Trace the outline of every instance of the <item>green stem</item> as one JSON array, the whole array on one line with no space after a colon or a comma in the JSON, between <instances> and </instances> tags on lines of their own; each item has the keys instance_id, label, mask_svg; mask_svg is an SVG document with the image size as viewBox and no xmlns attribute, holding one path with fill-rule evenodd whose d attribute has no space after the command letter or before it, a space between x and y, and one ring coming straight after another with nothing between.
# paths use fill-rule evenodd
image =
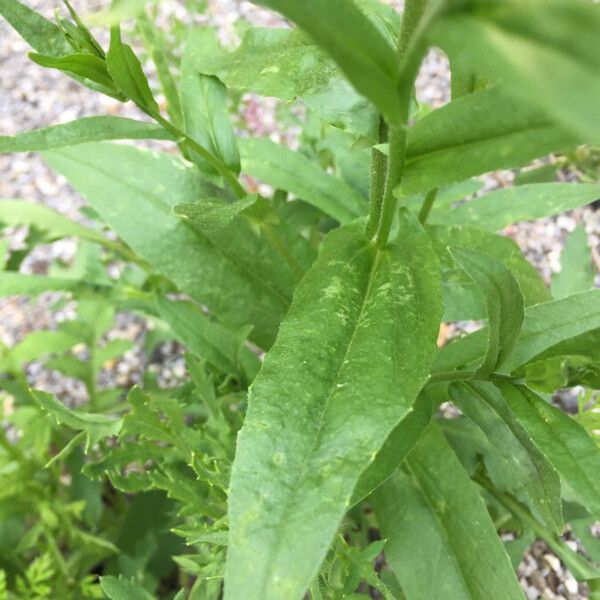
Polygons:
<instances>
[{"instance_id":1,"label":"green stem","mask_svg":"<svg viewBox=\"0 0 600 600\"><path fill-rule=\"evenodd\" d=\"M406 0L405 4L405 8L402 14L402 20L400 33L398 43L398 50L400 58L404 58L408 50L410 43L418 28L426 8L429 0Z\"/></svg>"},{"instance_id":2,"label":"green stem","mask_svg":"<svg viewBox=\"0 0 600 600\"><path fill-rule=\"evenodd\" d=\"M426 223L432 208L434 204L437 197L438 192L438 188L434 188L428 192L424 200L422 205L418 216L419 222L423 225Z\"/></svg>"},{"instance_id":3,"label":"green stem","mask_svg":"<svg viewBox=\"0 0 600 600\"><path fill-rule=\"evenodd\" d=\"M455 381L462 381L469 380L473 379L476 374L476 371L468 371L456 371L440 372L431 374L428 383L450 382Z\"/></svg>"},{"instance_id":4,"label":"green stem","mask_svg":"<svg viewBox=\"0 0 600 600\"><path fill-rule=\"evenodd\" d=\"M385 185L387 166L387 156L373 147L371 155L370 199L370 213L366 233L370 239L375 235L380 219L382 205L385 189ZM384 119L380 117L378 142L382 143L387 141L387 125Z\"/></svg>"},{"instance_id":5,"label":"green stem","mask_svg":"<svg viewBox=\"0 0 600 600\"><path fill-rule=\"evenodd\" d=\"M235 176L220 159L216 157L205 148L172 123L160 115L156 114L147 113L191 150L197 153L211 165L223 178L229 185L237 197L241 199L247 195L246 191Z\"/></svg>"}]
</instances>

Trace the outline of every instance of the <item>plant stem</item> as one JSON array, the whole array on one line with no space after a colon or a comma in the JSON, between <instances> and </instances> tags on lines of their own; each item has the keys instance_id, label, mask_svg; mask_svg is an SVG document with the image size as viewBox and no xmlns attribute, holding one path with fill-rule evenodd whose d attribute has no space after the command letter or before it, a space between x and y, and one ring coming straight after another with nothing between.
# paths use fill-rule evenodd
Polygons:
<instances>
[{"instance_id":1,"label":"plant stem","mask_svg":"<svg viewBox=\"0 0 600 600\"><path fill-rule=\"evenodd\" d=\"M428 192L424 200L422 205L418 216L419 222L423 225L426 223L432 208L437 197L438 192L438 188L434 188Z\"/></svg>"},{"instance_id":2,"label":"plant stem","mask_svg":"<svg viewBox=\"0 0 600 600\"><path fill-rule=\"evenodd\" d=\"M246 191L235 176L221 160L216 157L205 148L172 123L159 114L146 113L154 119L183 143L193 151L197 153L211 165L224 179L238 198L243 198L247 195Z\"/></svg>"},{"instance_id":3,"label":"plant stem","mask_svg":"<svg viewBox=\"0 0 600 600\"><path fill-rule=\"evenodd\" d=\"M370 200L370 213L366 233L369 238L373 237L376 232L380 219L382 204L385 191L385 185L387 166L387 156L379 150L373 148L371 154ZM388 130L387 125L384 119L380 117L378 142L382 143L387 141Z\"/></svg>"},{"instance_id":4,"label":"plant stem","mask_svg":"<svg viewBox=\"0 0 600 600\"><path fill-rule=\"evenodd\" d=\"M460 381L470 380L476 375L476 371L457 371L453 371L433 373L429 378L428 383L430 383Z\"/></svg>"}]
</instances>

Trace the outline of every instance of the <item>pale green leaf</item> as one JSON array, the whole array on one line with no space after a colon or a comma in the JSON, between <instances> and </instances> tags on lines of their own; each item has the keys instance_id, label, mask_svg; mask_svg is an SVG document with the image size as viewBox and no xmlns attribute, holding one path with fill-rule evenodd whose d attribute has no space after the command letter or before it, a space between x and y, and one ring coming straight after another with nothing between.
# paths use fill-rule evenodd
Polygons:
<instances>
[{"instance_id":1,"label":"pale green leaf","mask_svg":"<svg viewBox=\"0 0 600 600\"><path fill-rule=\"evenodd\" d=\"M491 231L497 231L513 223L549 217L590 203L600 198L600 186L594 184L538 183L518 186L497 190L453 208L449 206L432 212L429 222L434 223L472 225Z\"/></svg>"},{"instance_id":2,"label":"pale green leaf","mask_svg":"<svg viewBox=\"0 0 600 600\"><path fill-rule=\"evenodd\" d=\"M117 577L111 576L103 576L99 578L102 590L110 600L154 600L155 597L146 590L138 583L132 580L127 579L122 576Z\"/></svg>"},{"instance_id":3,"label":"pale green leaf","mask_svg":"<svg viewBox=\"0 0 600 600\"><path fill-rule=\"evenodd\" d=\"M250 390L248 413L238 441L230 488L229 521L230 527L225 592L227 599L267 600L301 598L317 570L350 500L361 472L373 461L388 435L409 412L428 374L435 347L441 313L439 278L439 266L428 239L414 217L403 210L398 239L380 252L364 237L362 220L335 230L326 238L316 262L298 286L290 311L283 322L276 342Z\"/></svg>"},{"instance_id":4,"label":"pale green leaf","mask_svg":"<svg viewBox=\"0 0 600 600\"><path fill-rule=\"evenodd\" d=\"M312 38L316 43L330 54L357 90L372 101L392 122L400 120L401 109L398 94L399 68L399 61L393 46L388 42L388 36L382 34L372 21L365 16L353 1L343 0L307 0L300 4L295 0L257 0L257 3L277 11L294 22Z\"/></svg>"},{"instance_id":5,"label":"pale green leaf","mask_svg":"<svg viewBox=\"0 0 600 600\"><path fill-rule=\"evenodd\" d=\"M586 231L582 226L577 226L567 239L561 255L561 271L553 276L551 288L553 297L559 299L581 292L590 290L594 285L595 273L592 267L591 254Z\"/></svg>"},{"instance_id":6,"label":"pale green leaf","mask_svg":"<svg viewBox=\"0 0 600 600\"><path fill-rule=\"evenodd\" d=\"M227 226L240 213L254 204L257 200L258 196L254 195L247 195L243 199L233 202L228 202L218 199L201 199L193 203L183 203L175 205L173 209L174 214L187 220L200 230L217 230Z\"/></svg>"},{"instance_id":7,"label":"pale green leaf","mask_svg":"<svg viewBox=\"0 0 600 600\"><path fill-rule=\"evenodd\" d=\"M600 109L595 99L600 95L600 8L594 3L582 0L504 0L500 2L488 2L484 0L470 0L462 10L452 12L434 24L430 31L430 42L440 47L451 57L468 63L480 73L500 80L504 86L554 117L589 141L600 142Z\"/></svg>"},{"instance_id":8,"label":"pale green leaf","mask_svg":"<svg viewBox=\"0 0 600 600\"><path fill-rule=\"evenodd\" d=\"M451 252L460 266L471 278L483 297L485 302L488 325L488 343L485 357L483 363L477 368L477 375L481 378L486 378L507 355L513 347L520 333L524 317L523 297L516 280L508 269L500 262L481 252L475 252L466 248L452 248Z\"/></svg>"},{"instance_id":9,"label":"pale green leaf","mask_svg":"<svg viewBox=\"0 0 600 600\"><path fill-rule=\"evenodd\" d=\"M233 173L240 174L240 158L235 136L227 108L227 99L225 86L215 77L198 72L194 65L193 55L206 53L211 54L218 51L216 36L212 30L199 28L191 30L186 40L184 53L181 65L181 83L180 90L184 129L187 134L214 156L222 160ZM210 173L215 173L200 156L192 154L195 162Z\"/></svg>"},{"instance_id":10,"label":"pale green leaf","mask_svg":"<svg viewBox=\"0 0 600 600\"><path fill-rule=\"evenodd\" d=\"M373 504L383 537L388 540L384 551L387 562L392 568L409 600L453 599L458 600L523 600L523 595L506 552L500 540L483 500L437 426L432 424L424 437L408 457L406 473L400 471L374 494Z\"/></svg>"},{"instance_id":11,"label":"pale green leaf","mask_svg":"<svg viewBox=\"0 0 600 600\"><path fill-rule=\"evenodd\" d=\"M347 222L366 213L367 209L366 199L344 182L324 172L321 168L299 152L295 152L273 142L266 138L240 139L240 148L242 155L242 168L243 172L281 189L288 191L342 223Z\"/></svg>"},{"instance_id":12,"label":"pale green leaf","mask_svg":"<svg viewBox=\"0 0 600 600\"><path fill-rule=\"evenodd\" d=\"M39 151L47 150L89 142L106 140L129 139L173 139L171 134L161 127L150 123L112 116L97 116L93 117L87 117L66 123L33 130L13 135L0 136L0 152L5 153Z\"/></svg>"},{"instance_id":13,"label":"pale green leaf","mask_svg":"<svg viewBox=\"0 0 600 600\"><path fill-rule=\"evenodd\" d=\"M529 430L525 428L506 401L499 389L490 382L473 382L469 383L454 383L449 387L452 400L463 414L475 422L482 430L492 445L512 468L519 485L519 491L527 495L528 502L536 511L549 528L560 534L564 527L562 512L560 479L556 471L536 444Z\"/></svg>"},{"instance_id":14,"label":"pale green leaf","mask_svg":"<svg viewBox=\"0 0 600 600\"><path fill-rule=\"evenodd\" d=\"M38 65L48 68L54 68L72 75L85 78L101 86L108 91L115 91L113 82L107 71L105 62L99 57L95 55L83 53L73 53L63 56L56 57L43 55L35 53L29 53L29 58Z\"/></svg>"},{"instance_id":15,"label":"pale green leaf","mask_svg":"<svg viewBox=\"0 0 600 600\"><path fill-rule=\"evenodd\" d=\"M524 386L505 382L497 382L507 403L535 443L558 472L565 487L565 495L568 500L578 502L595 516L600 516L600 449L585 430L572 418L540 397Z\"/></svg>"},{"instance_id":16,"label":"pale green leaf","mask_svg":"<svg viewBox=\"0 0 600 600\"><path fill-rule=\"evenodd\" d=\"M66 278L60 278L48 276L24 274L10 271L0 271L0 293L4 296L16 295L35 296L47 291L67 291L76 293L81 292L93 292L104 293L108 292L111 288L89 282Z\"/></svg>"}]
</instances>

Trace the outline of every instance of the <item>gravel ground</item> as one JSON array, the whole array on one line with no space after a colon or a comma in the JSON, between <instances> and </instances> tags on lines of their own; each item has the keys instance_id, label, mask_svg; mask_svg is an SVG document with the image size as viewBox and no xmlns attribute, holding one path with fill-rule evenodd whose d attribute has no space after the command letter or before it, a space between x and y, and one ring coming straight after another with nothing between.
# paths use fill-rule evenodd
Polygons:
<instances>
[{"instance_id":1,"label":"gravel ground","mask_svg":"<svg viewBox=\"0 0 600 600\"><path fill-rule=\"evenodd\" d=\"M6 23L0 21L0 134L7 134L92 115L115 114L140 118L136 109L90 91L56 71L41 69L26 58L27 46ZM181 347L176 342L159 345L147 365L142 347L147 331L147 322L132 314L119 314L108 338L120 337L136 341L136 347L121 360L113 361L101 376L106 386L117 385L126 388L139 381L144 368L152 370L163 385L172 385L186 376ZM62 177L51 172L37 154L0 155L0 198L20 198L39 201L71 217L80 217L77 211L84 203ZM585 226L596 257L600 256L600 213L586 208L557 217L511 227L505 232L516 241L547 281L559 268L559 257L566 236L579 223ZM579 586L573 577L543 543L535 542L519 567L519 576L528 600L539 598L577 600L588 597L584 586ZM55 310L60 294L51 293L30 301L19 298L0 299L0 341L11 346L33 330L53 328L62 321L74 318L74 306L68 303ZM250 3L233 0L210 0L207 16L201 20L218 26L223 40L234 43L237 38L234 22L241 16L258 25L269 26L281 25L282 21L269 12L259 9ZM449 99L449 74L447 62L438 52L432 51L427 56L418 79L418 97L437 108ZM80 383L34 363L28 366L27 375L31 384L51 391L74 405L85 399L85 391ZM272 135L279 140L290 141L289 134L279 133L275 117L276 101L248 96L244 99L242 116L257 135ZM27 271L41 272L56 258L71 259L75 243L65 240L41 247L26 264ZM187 19L183 0L168 0L160 3L162 19ZM509 185L515 175L511 172L501 172L486 178L486 190ZM30 0L25 3L51 18L58 3L51 0ZM74 5L83 14L106 5L105 1L75 0ZM25 231L16 230L11 237L12 243L18 244ZM390 0L390 4L399 6L401 2Z\"/></svg>"}]
</instances>

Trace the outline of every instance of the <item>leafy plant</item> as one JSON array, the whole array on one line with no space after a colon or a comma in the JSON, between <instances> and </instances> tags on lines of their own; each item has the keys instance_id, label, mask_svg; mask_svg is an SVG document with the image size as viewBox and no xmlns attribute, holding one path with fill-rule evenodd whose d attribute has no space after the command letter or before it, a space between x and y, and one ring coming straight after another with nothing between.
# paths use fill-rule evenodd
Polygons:
<instances>
[{"instance_id":1,"label":"leafy plant","mask_svg":"<svg viewBox=\"0 0 600 600\"><path fill-rule=\"evenodd\" d=\"M403 17L378 0L260 0L298 26L292 29L247 28L239 48L222 48L212 30L195 26L170 37L154 26L143 2L119 2L96 19L110 25L110 44L104 49L70 4L54 24L15 0L0 0L0 12L30 45L35 63L60 71L98 92L137 106L144 118L92 117L0 138L0 152L37 151L87 199L85 227L24 199L0 203L0 223L30 227L24 250L5 250L0 281L4 295L61 291L77 303L77 317L51 332L35 332L1 355L7 433L1 439L0 597L80 597L263 600L369 598L513 599L523 597L513 567L531 539L542 538L580 581L600 595L597 542L588 528L600 517L600 448L595 438L600 366L600 302L584 233L580 228L568 239L560 273L549 288L512 241L497 232L511 223L549 216L594 202L600 195L590 158L600 141L600 6L584 0L406 0ZM131 344L105 338L117 311L142 313L156 328L146 350L162 339L179 339L187 349L187 382L165 390L147 372L141 387L101 389L98 378L104 364L130 350ZM230 112L245 91L302 103L308 113L300 120L283 104L282 118L302 125L298 151L246 135L237 137ZM413 89L422 60L431 46L446 52L451 64L452 100L437 110L418 105ZM75 408L42 391L30 390L23 369L33 359L84 383L89 401ZM36 244L65 237L79 239L74 264L52 266L47 275L25 275L22 261ZM132 17L159 80L150 83L120 23ZM504 168L524 169L512 187L483 194L478 175ZM482 328L437 347L440 324L468 320L484 321ZM582 385L579 414L572 418L552 403L551 392ZM553 183L556 168L580 163L583 183ZM559 537L569 522L589 555L575 554ZM169 151L151 151L115 140L162 139ZM542 173L526 169L531 161L552 153L561 157ZM439 406L452 401L462 415L452 419ZM121 274L112 278L105 268L116 261ZM499 532L517 538L512 547L502 542ZM253 177L271 187L260 196ZM157 82L166 100L165 108L157 101ZM185 38L181 53L168 46Z\"/></svg>"}]
</instances>

